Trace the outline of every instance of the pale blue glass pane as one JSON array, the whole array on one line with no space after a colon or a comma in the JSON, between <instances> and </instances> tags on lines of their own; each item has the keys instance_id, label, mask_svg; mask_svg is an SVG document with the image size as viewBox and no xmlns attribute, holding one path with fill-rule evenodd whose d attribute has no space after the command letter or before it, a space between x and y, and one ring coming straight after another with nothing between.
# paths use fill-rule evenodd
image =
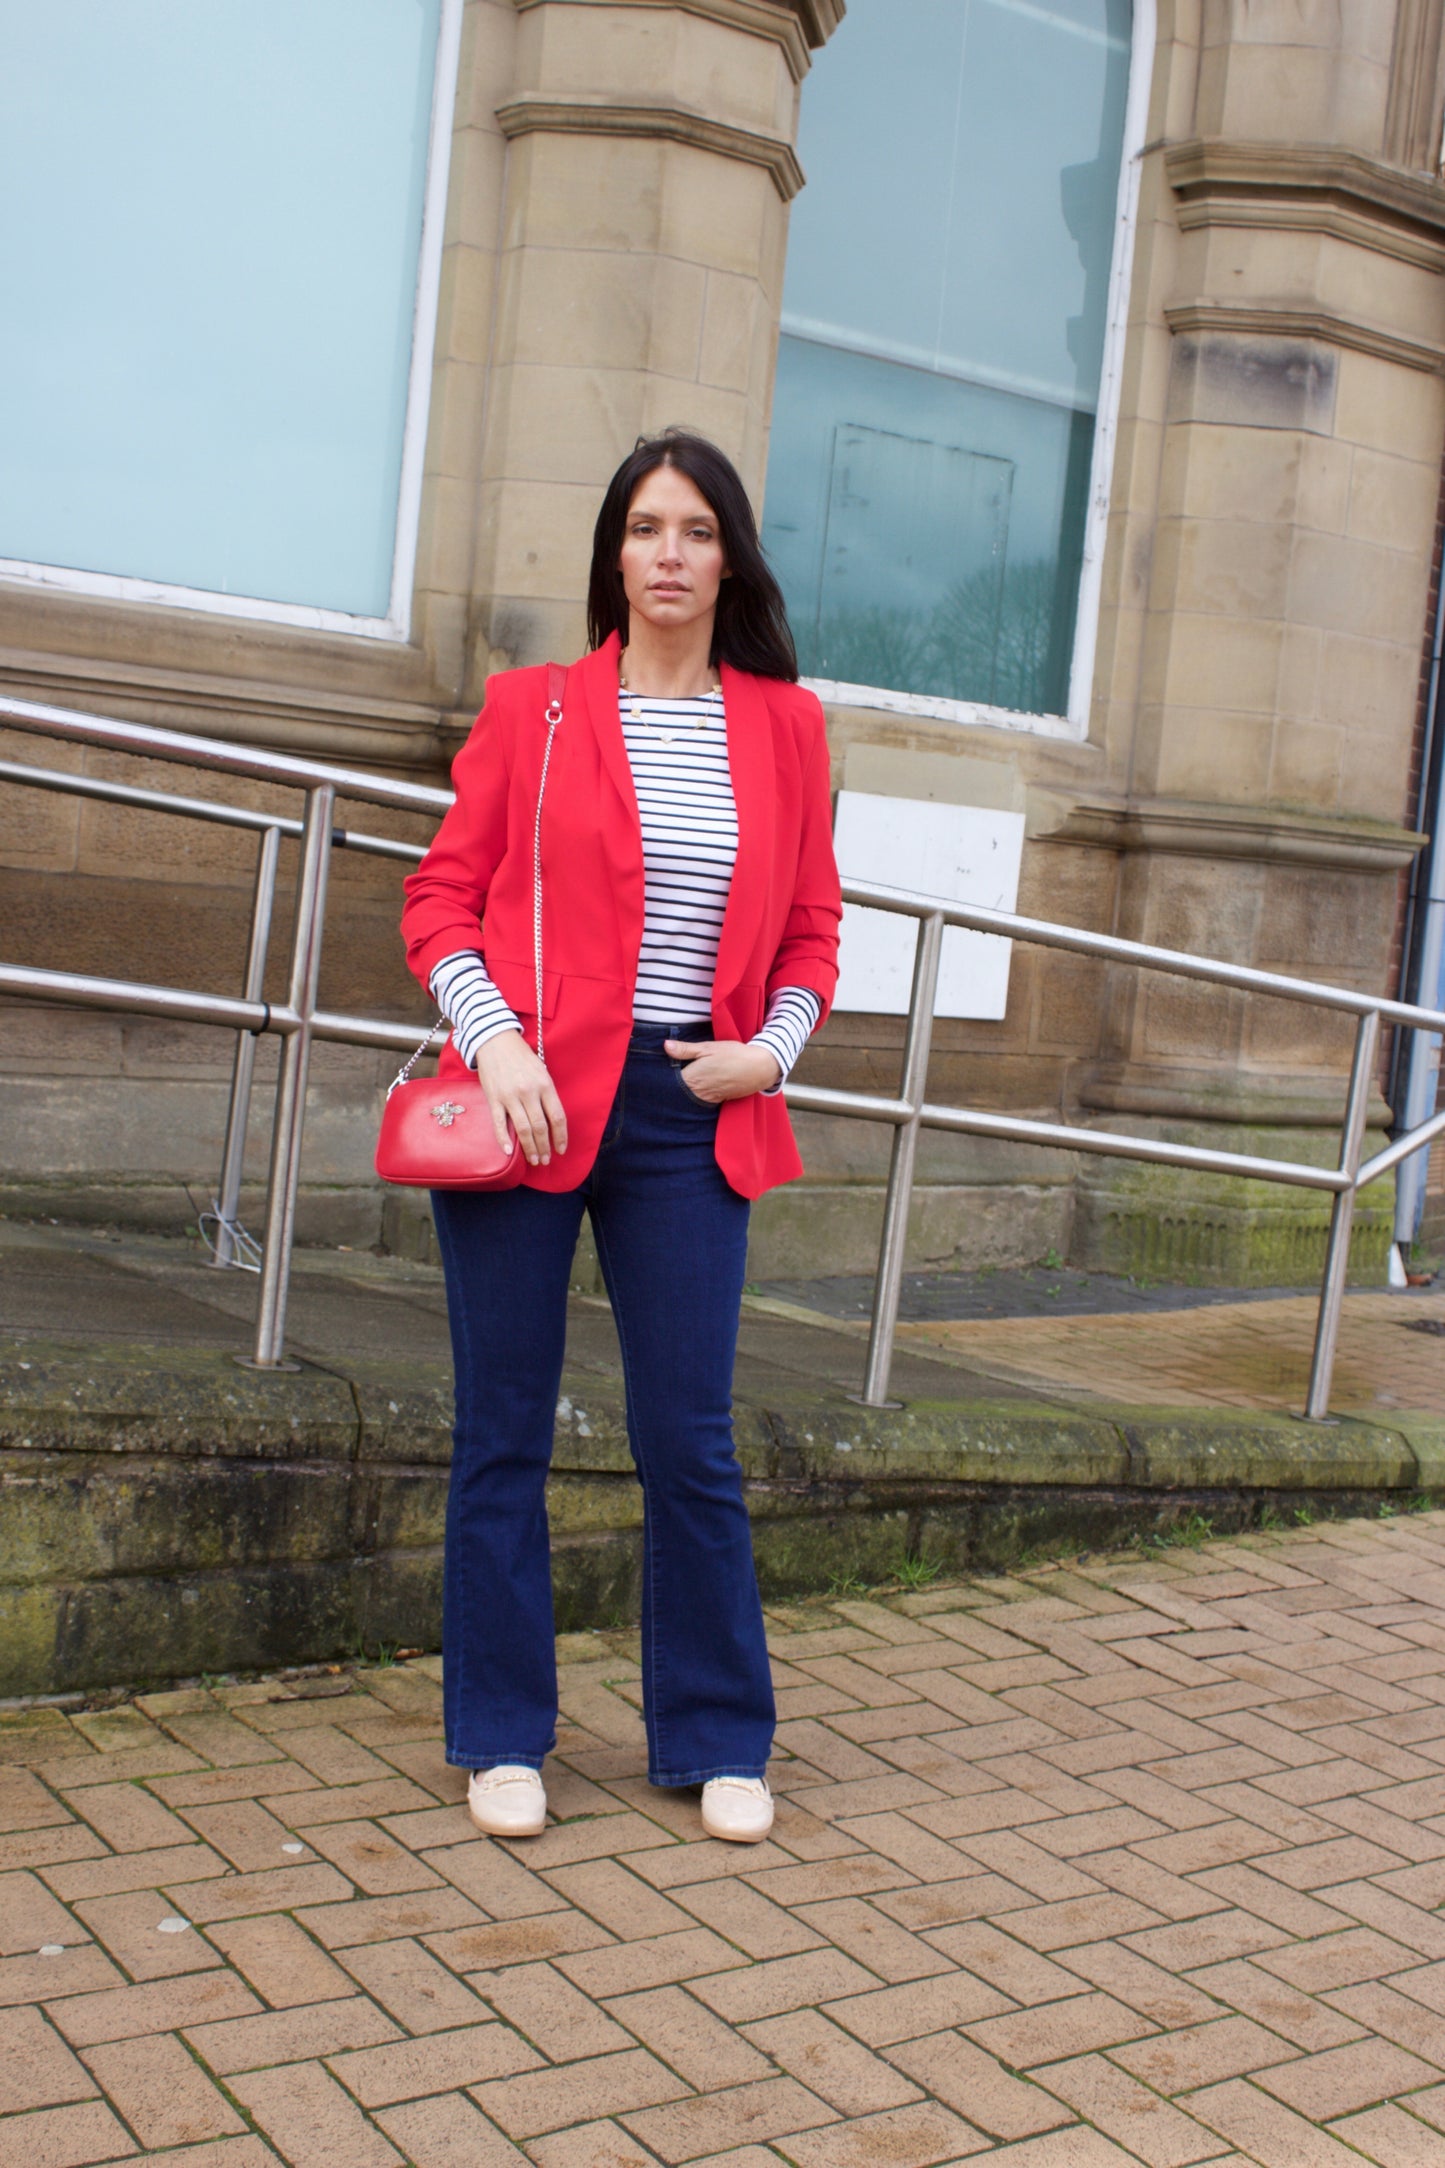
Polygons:
<instances>
[{"instance_id":1,"label":"pale blue glass pane","mask_svg":"<svg viewBox=\"0 0 1445 2168\"><path fill-rule=\"evenodd\" d=\"M844 20L815 60L802 93L799 150L808 182L791 208L784 305L788 315L886 348L932 359L936 346L953 192L963 8L958 0L851 0Z\"/></svg>"},{"instance_id":2,"label":"pale blue glass pane","mask_svg":"<svg viewBox=\"0 0 1445 2168\"><path fill-rule=\"evenodd\" d=\"M792 213L765 526L808 674L1039 711L1065 707L1115 219L1130 36L1130 0L854 0L804 88L800 150L809 182Z\"/></svg>"},{"instance_id":3,"label":"pale blue glass pane","mask_svg":"<svg viewBox=\"0 0 1445 2168\"><path fill-rule=\"evenodd\" d=\"M440 0L0 0L0 279L8 324L0 348L0 556L369 616L385 616L389 600Z\"/></svg>"},{"instance_id":4,"label":"pale blue glass pane","mask_svg":"<svg viewBox=\"0 0 1445 2168\"><path fill-rule=\"evenodd\" d=\"M804 675L1039 712L1060 712L1065 702L1093 419L1083 412L787 336L779 352L763 541L785 592Z\"/></svg>"},{"instance_id":5,"label":"pale blue glass pane","mask_svg":"<svg viewBox=\"0 0 1445 2168\"><path fill-rule=\"evenodd\" d=\"M1039 9L1017 9L1004 0L969 0L961 61L961 123L955 173L954 213L940 307L939 356L943 365L997 371L1045 394L1092 404L1097 398L1115 210L1128 54L1126 41L1107 38L1104 0L1087 10L1097 18L1097 36L1086 36Z\"/></svg>"}]
</instances>

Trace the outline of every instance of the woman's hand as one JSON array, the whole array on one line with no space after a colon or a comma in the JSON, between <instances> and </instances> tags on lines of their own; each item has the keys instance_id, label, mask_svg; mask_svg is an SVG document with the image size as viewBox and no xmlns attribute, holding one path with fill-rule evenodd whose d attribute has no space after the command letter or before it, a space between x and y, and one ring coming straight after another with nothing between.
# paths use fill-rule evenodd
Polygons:
<instances>
[{"instance_id":1,"label":"woman's hand","mask_svg":"<svg viewBox=\"0 0 1445 2168\"><path fill-rule=\"evenodd\" d=\"M686 1064L685 1085L700 1099L710 1103L719 1103L769 1089L778 1083L782 1072L778 1059L765 1048L739 1041L703 1042L669 1040L663 1043L667 1055Z\"/></svg>"},{"instance_id":2,"label":"woman's hand","mask_svg":"<svg viewBox=\"0 0 1445 2168\"><path fill-rule=\"evenodd\" d=\"M493 1119L499 1143L509 1150L508 1124L515 1131L529 1165L548 1165L553 1150L562 1155L567 1150L567 1126L564 1110L548 1072L519 1031L508 1030L488 1039L476 1053L476 1070Z\"/></svg>"}]
</instances>

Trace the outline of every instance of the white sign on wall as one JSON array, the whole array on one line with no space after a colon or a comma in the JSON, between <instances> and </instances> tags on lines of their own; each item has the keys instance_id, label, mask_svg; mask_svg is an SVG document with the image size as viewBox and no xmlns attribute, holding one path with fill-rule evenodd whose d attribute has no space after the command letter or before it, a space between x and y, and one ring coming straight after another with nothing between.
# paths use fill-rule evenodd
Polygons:
<instances>
[{"instance_id":1,"label":"white sign on wall","mask_svg":"<svg viewBox=\"0 0 1445 2168\"><path fill-rule=\"evenodd\" d=\"M1023 813L843 791L837 795L835 845L842 878L1003 910L1016 909L1024 826ZM837 1005L838 1011L904 1015L908 1009L917 932L917 920L849 905L844 910ZM950 927L944 931L936 1016L1001 1020L1006 1008L1011 941Z\"/></svg>"}]
</instances>

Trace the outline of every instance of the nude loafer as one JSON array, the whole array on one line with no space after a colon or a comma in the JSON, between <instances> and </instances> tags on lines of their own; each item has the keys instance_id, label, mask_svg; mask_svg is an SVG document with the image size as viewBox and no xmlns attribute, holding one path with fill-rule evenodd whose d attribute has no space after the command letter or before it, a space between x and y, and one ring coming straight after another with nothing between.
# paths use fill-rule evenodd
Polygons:
<instances>
[{"instance_id":1,"label":"nude loafer","mask_svg":"<svg viewBox=\"0 0 1445 2168\"><path fill-rule=\"evenodd\" d=\"M523 1765L500 1765L471 1773L468 1786L468 1809L475 1826L487 1835L513 1838L539 1835L545 1827L547 1808L545 1789L539 1772Z\"/></svg>"},{"instance_id":2,"label":"nude loafer","mask_svg":"<svg viewBox=\"0 0 1445 2168\"><path fill-rule=\"evenodd\" d=\"M765 1780L739 1777L721 1777L707 1781L702 1788L702 1821L705 1834L723 1841L742 1843L759 1843L767 1837L773 1825L774 1804Z\"/></svg>"}]
</instances>

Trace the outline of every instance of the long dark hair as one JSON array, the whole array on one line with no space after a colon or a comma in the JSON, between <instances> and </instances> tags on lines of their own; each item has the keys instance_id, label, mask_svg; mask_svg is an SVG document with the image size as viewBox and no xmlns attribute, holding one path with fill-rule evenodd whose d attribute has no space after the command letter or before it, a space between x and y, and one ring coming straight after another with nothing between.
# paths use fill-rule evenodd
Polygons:
<instances>
[{"instance_id":1,"label":"long dark hair","mask_svg":"<svg viewBox=\"0 0 1445 2168\"><path fill-rule=\"evenodd\" d=\"M628 641L629 609L619 565L628 509L641 482L659 467L673 467L693 482L715 515L730 575L720 587L710 659L759 675L796 682L799 669L782 594L763 554L751 505L738 472L721 449L695 433L671 428L654 437L641 437L609 482L596 522L588 592L588 635L591 648L599 647L615 630Z\"/></svg>"}]
</instances>

